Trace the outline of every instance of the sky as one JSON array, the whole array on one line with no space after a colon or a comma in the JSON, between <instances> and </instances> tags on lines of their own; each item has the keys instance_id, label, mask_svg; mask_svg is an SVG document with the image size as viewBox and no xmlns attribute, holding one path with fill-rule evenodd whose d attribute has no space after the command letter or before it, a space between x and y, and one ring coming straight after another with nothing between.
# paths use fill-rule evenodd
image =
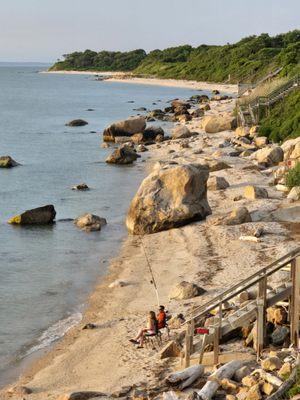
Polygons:
<instances>
[{"instance_id":1,"label":"sky","mask_svg":"<svg viewBox=\"0 0 300 400\"><path fill-rule=\"evenodd\" d=\"M138 48L149 50L185 44L196 46L203 44L216 44L233 43L246 36L263 33L275 34L300 28L300 0L105 0L0 0L0 61L29 61L52 62L61 57L62 54L89 49L98 51L103 50L130 50Z\"/></svg>"}]
</instances>

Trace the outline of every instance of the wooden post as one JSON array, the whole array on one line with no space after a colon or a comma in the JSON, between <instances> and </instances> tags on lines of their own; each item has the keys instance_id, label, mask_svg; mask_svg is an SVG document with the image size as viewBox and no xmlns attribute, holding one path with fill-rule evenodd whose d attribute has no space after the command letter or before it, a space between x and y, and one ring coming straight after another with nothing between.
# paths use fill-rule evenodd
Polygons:
<instances>
[{"instance_id":1,"label":"wooden post","mask_svg":"<svg viewBox=\"0 0 300 400\"><path fill-rule=\"evenodd\" d=\"M199 364L202 364L204 354L205 350L205 348L207 340L207 334L204 334L202 339L202 343L200 352L199 357Z\"/></svg>"},{"instance_id":2,"label":"wooden post","mask_svg":"<svg viewBox=\"0 0 300 400\"><path fill-rule=\"evenodd\" d=\"M267 278L265 277L260 281L259 282L258 286L257 307L258 310L257 315L257 358L259 359L261 353L264 347L265 343L266 331L265 326L266 328L266 298Z\"/></svg>"},{"instance_id":3,"label":"wooden post","mask_svg":"<svg viewBox=\"0 0 300 400\"><path fill-rule=\"evenodd\" d=\"M193 329L194 321L187 323L187 327L185 339L185 358L184 367L187 368L190 366L190 357L193 344L193 338L194 330L191 329Z\"/></svg>"},{"instance_id":4,"label":"wooden post","mask_svg":"<svg viewBox=\"0 0 300 400\"><path fill-rule=\"evenodd\" d=\"M220 330L219 326L217 326L215 327L214 338L214 365L218 365L219 363L219 348L220 334Z\"/></svg>"},{"instance_id":5,"label":"wooden post","mask_svg":"<svg viewBox=\"0 0 300 400\"><path fill-rule=\"evenodd\" d=\"M298 257L291 262L291 269L292 287L291 302L290 319L291 325L290 329L291 335L291 343L297 348L299 348L299 329L300 307L300 303L299 305L300 299L300 257Z\"/></svg>"}]
</instances>

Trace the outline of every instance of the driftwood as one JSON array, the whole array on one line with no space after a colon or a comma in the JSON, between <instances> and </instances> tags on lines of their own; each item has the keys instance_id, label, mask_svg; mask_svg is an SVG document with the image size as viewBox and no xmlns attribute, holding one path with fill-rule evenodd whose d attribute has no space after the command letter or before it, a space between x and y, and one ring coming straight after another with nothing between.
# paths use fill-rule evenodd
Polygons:
<instances>
[{"instance_id":1,"label":"driftwood","mask_svg":"<svg viewBox=\"0 0 300 400\"><path fill-rule=\"evenodd\" d=\"M163 395L163 400L179 400L179 398L174 391L167 391L169 392L164 392Z\"/></svg>"},{"instance_id":2,"label":"driftwood","mask_svg":"<svg viewBox=\"0 0 300 400\"><path fill-rule=\"evenodd\" d=\"M221 367L211 375L206 383L201 390L195 390L191 397L195 400L209 400L213 397L220 386L220 381L225 378L230 379L234 374L237 370L243 366L243 362L239 360L235 360L228 363Z\"/></svg>"},{"instance_id":3,"label":"driftwood","mask_svg":"<svg viewBox=\"0 0 300 400\"><path fill-rule=\"evenodd\" d=\"M259 374L260 377L264 380L273 385L277 387L280 387L283 383L283 381L277 377L267 372L262 369L257 369L253 371L251 375Z\"/></svg>"},{"instance_id":4,"label":"driftwood","mask_svg":"<svg viewBox=\"0 0 300 400\"><path fill-rule=\"evenodd\" d=\"M176 372L169 375L166 379L167 382L172 384L181 383L179 387L181 390L188 387L204 374L204 366L200 365L194 365L192 366L187 368L182 371Z\"/></svg>"}]
</instances>

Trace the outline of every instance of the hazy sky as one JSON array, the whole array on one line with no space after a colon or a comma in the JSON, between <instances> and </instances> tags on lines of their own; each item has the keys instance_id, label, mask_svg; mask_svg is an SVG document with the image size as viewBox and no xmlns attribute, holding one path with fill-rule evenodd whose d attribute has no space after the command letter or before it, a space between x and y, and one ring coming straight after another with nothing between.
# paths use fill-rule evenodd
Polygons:
<instances>
[{"instance_id":1,"label":"hazy sky","mask_svg":"<svg viewBox=\"0 0 300 400\"><path fill-rule=\"evenodd\" d=\"M65 53L88 48L95 50L126 50L141 48L148 50L182 44L198 45L203 43L212 44L219 44L236 41L245 36L266 32L274 34L300 28L300 0L106 0L0 0L0 61L53 61Z\"/></svg>"}]
</instances>

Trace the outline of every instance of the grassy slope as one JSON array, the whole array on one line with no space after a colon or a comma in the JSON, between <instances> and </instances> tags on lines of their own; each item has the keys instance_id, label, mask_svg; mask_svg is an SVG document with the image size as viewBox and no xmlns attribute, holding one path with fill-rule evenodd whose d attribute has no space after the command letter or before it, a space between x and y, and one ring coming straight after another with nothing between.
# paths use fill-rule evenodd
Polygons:
<instances>
[{"instance_id":1,"label":"grassy slope","mask_svg":"<svg viewBox=\"0 0 300 400\"><path fill-rule=\"evenodd\" d=\"M287 139L296 137L300 136L300 90L298 90L293 92L289 95L281 102L277 103L271 110L269 116L262 119L260 123L260 135L268 137L275 142L281 142Z\"/></svg>"}]
</instances>

